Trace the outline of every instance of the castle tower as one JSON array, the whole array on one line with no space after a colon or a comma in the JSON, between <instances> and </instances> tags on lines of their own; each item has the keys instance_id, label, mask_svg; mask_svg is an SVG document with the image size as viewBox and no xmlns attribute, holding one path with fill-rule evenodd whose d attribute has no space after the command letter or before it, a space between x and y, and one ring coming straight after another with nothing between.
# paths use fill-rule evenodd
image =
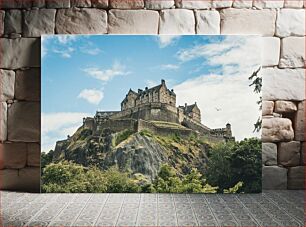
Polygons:
<instances>
[{"instance_id":1,"label":"castle tower","mask_svg":"<svg viewBox=\"0 0 306 227\"><path fill-rule=\"evenodd\" d=\"M232 137L231 125L232 124L228 123L226 125L226 136L228 137Z\"/></svg>"}]
</instances>

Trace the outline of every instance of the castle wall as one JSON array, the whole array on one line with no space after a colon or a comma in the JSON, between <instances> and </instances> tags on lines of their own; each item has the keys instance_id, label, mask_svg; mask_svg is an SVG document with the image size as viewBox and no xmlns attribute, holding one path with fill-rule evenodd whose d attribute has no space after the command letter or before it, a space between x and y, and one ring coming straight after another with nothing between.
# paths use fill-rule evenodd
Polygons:
<instances>
[{"instance_id":1,"label":"castle wall","mask_svg":"<svg viewBox=\"0 0 306 227\"><path fill-rule=\"evenodd\" d=\"M83 125L83 127L87 129L94 130L94 119L90 117L88 117L84 120Z\"/></svg>"},{"instance_id":2,"label":"castle wall","mask_svg":"<svg viewBox=\"0 0 306 227\"><path fill-rule=\"evenodd\" d=\"M182 126L183 125L187 127L197 131L201 133L202 134L206 135L210 134L211 131L212 130L207 127L203 125L202 125L195 121L187 117L186 116L182 122Z\"/></svg>"},{"instance_id":3,"label":"castle wall","mask_svg":"<svg viewBox=\"0 0 306 227\"><path fill-rule=\"evenodd\" d=\"M126 109L135 107L135 97L129 96L127 98L127 102L123 103L122 110L125 110Z\"/></svg>"},{"instance_id":4,"label":"castle wall","mask_svg":"<svg viewBox=\"0 0 306 227\"><path fill-rule=\"evenodd\" d=\"M155 91L152 93L152 102L159 102L159 93Z\"/></svg>"},{"instance_id":5,"label":"castle wall","mask_svg":"<svg viewBox=\"0 0 306 227\"><path fill-rule=\"evenodd\" d=\"M148 130L152 132L160 135L167 136L173 134L177 134L183 137L190 137L188 136L192 135L193 131L189 129L182 129L170 128L166 128L158 127L152 123L139 119L138 122L137 127L137 131L139 132L143 130Z\"/></svg>"},{"instance_id":6,"label":"castle wall","mask_svg":"<svg viewBox=\"0 0 306 227\"><path fill-rule=\"evenodd\" d=\"M136 131L137 121L138 120L132 119L109 119L101 123L97 124L95 134L97 134L101 133L104 129L108 128L111 129L112 132L117 132L128 129L129 130Z\"/></svg>"},{"instance_id":7,"label":"castle wall","mask_svg":"<svg viewBox=\"0 0 306 227\"><path fill-rule=\"evenodd\" d=\"M148 120L165 121L177 123L179 123L177 111L177 108L163 103L151 103L147 104L141 104L140 106L122 111L114 114L110 117L113 119L126 118L141 119Z\"/></svg>"},{"instance_id":8,"label":"castle wall","mask_svg":"<svg viewBox=\"0 0 306 227\"><path fill-rule=\"evenodd\" d=\"M163 86L162 88L161 86L160 93L160 101L161 103L165 103L169 104L173 106L176 106L176 98L175 96L170 94L167 88Z\"/></svg>"}]
</instances>

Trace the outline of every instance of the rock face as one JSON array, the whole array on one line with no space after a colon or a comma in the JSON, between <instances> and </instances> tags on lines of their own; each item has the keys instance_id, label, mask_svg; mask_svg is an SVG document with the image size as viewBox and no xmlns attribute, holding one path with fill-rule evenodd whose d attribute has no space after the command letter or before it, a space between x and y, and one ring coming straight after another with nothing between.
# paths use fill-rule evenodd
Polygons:
<instances>
[{"instance_id":1,"label":"rock face","mask_svg":"<svg viewBox=\"0 0 306 227\"><path fill-rule=\"evenodd\" d=\"M40 104L35 102L17 102L12 104L12 106L8 110L8 140L18 142L20 141L25 142L38 142L40 139Z\"/></svg>"},{"instance_id":2,"label":"rock face","mask_svg":"<svg viewBox=\"0 0 306 227\"><path fill-rule=\"evenodd\" d=\"M143 10L109 10L109 33L121 34L157 34L158 32L159 15L157 11Z\"/></svg>"},{"instance_id":3,"label":"rock face","mask_svg":"<svg viewBox=\"0 0 306 227\"><path fill-rule=\"evenodd\" d=\"M144 1L142 0L132 0L134 1L128 0L109 0L109 4L111 8L120 9L139 9L144 8Z\"/></svg>"},{"instance_id":4,"label":"rock face","mask_svg":"<svg viewBox=\"0 0 306 227\"><path fill-rule=\"evenodd\" d=\"M292 126L291 120L290 119L282 118L263 118L262 123L262 141L265 142L271 142L288 141L293 140L294 136L294 132Z\"/></svg>"},{"instance_id":5,"label":"rock face","mask_svg":"<svg viewBox=\"0 0 306 227\"><path fill-rule=\"evenodd\" d=\"M294 121L295 135L295 140L300 141L305 141L305 101L298 103L298 110L295 117Z\"/></svg>"},{"instance_id":6,"label":"rock face","mask_svg":"<svg viewBox=\"0 0 306 227\"><path fill-rule=\"evenodd\" d=\"M153 10L166 9L173 8L175 4L174 0L169 0L165 1L163 0L159 1L155 0L145 0L145 5L146 9L155 9Z\"/></svg>"},{"instance_id":7,"label":"rock face","mask_svg":"<svg viewBox=\"0 0 306 227\"><path fill-rule=\"evenodd\" d=\"M289 168L288 175L288 189L299 189L304 188L304 166L301 166L297 167L293 167Z\"/></svg>"},{"instance_id":8,"label":"rock face","mask_svg":"<svg viewBox=\"0 0 306 227\"><path fill-rule=\"evenodd\" d=\"M159 33L162 34L195 34L195 21L193 11L184 9L178 9L174 10L162 10L161 13L160 24Z\"/></svg>"},{"instance_id":9,"label":"rock face","mask_svg":"<svg viewBox=\"0 0 306 227\"><path fill-rule=\"evenodd\" d=\"M288 37L282 39L282 47L280 63L280 67L283 68L293 68L304 67L305 65L305 37Z\"/></svg>"},{"instance_id":10,"label":"rock face","mask_svg":"<svg viewBox=\"0 0 306 227\"><path fill-rule=\"evenodd\" d=\"M4 70L0 69L0 101L2 101L13 100L14 96L14 92L15 76L15 72L11 70Z\"/></svg>"},{"instance_id":11,"label":"rock face","mask_svg":"<svg viewBox=\"0 0 306 227\"><path fill-rule=\"evenodd\" d=\"M272 115L273 114L274 106L274 102L272 101L263 101L262 104L262 115L264 116L268 115Z\"/></svg>"},{"instance_id":12,"label":"rock face","mask_svg":"<svg viewBox=\"0 0 306 227\"><path fill-rule=\"evenodd\" d=\"M0 169L9 168L16 169L20 169L25 167L26 166L27 156L27 147L25 143L3 143L5 144L0 143Z\"/></svg>"},{"instance_id":13,"label":"rock face","mask_svg":"<svg viewBox=\"0 0 306 227\"><path fill-rule=\"evenodd\" d=\"M19 10L9 10L6 14L4 24L4 30L5 34L18 33L22 33L22 12Z\"/></svg>"},{"instance_id":14,"label":"rock face","mask_svg":"<svg viewBox=\"0 0 306 227\"><path fill-rule=\"evenodd\" d=\"M134 173L140 173L144 175L149 179L153 180L157 174L161 164L166 163L176 168L179 174L187 173L191 168L195 167L204 172L207 160L206 152L209 146L204 144L193 144L188 140L183 139L177 143L164 137L156 137L156 135L148 135L136 132L131 134L125 139L119 143L115 142L121 132L113 133L106 129L102 133L99 139L91 135L92 131L81 127L71 138L66 140L57 142L52 161L56 162L64 159L73 161L84 166L96 165L100 168L106 170L112 166L117 165L122 170L130 169ZM191 163L187 166L181 163ZM193 151L186 152L188 149ZM162 138L160 141L158 138Z\"/></svg>"},{"instance_id":15,"label":"rock face","mask_svg":"<svg viewBox=\"0 0 306 227\"><path fill-rule=\"evenodd\" d=\"M273 143L262 143L262 161L263 165L270 166L276 166L277 164L277 145Z\"/></svg>"},{"instance_id":16,"label":"rock face","mask_svg":"<svg viewBox=\"0 0 306 227\"><path fill-rule=\"evenodd\" d=\"M35 9L37 10L32 10L24 12L24 27L23 36L28 37L39 37L43 34L52 34L54 33L55 23L55 18L56 10L54 9Z\"/></svg>"},{"instance_id":17,"label":"rock face","mask_svg":"<svg viewBox=\"0 0 306 227\"><path fill-rule=\"evenodd\" d=\"M221 21L221 34L260 34L266 36L273 36L274 34L275 26L276 14L275 10L266 9L255 11L257 10L245 9L237 9L231 8L229 9L225 9L220 11Z\"/></svg>"},{"instance_id":18,"label":"rock face","mask_svg":"<svg viewBox=\"0 0 306 227\"><path fill-rule=\"evenodd\" d=\"M278 13L276 25L276 35L280 37L295 36L304 36L305 34L305 10L301 9L300 10L294 9L281 9Z\"/></svg>"},{"instance_id":19,"label":"rock face","mask_svg":"<svg viewBox=\"0 0 306 227\"><path fill-rule=\"evenodd\" d=\"M38 68L30 68L32 69L24 70L17 70L16 73L15 93L15 97L17 100L36 101L40 101L40 82L41 78L40 73L40 69Z\"/></svg>"},{"instance_id":20,"label":"rock face","mask_svg":"<svg viewBox=\"0 0 306 227\"><path fill-rule=\"evenodd\" d=\"M280 143L278 153L278 158L279 164L280 164L287 167L290 166L298 166L300 163L300 142L294 141L290 141L292 142L284 143L285 142Z\"/></svg>"},{"instance_id":21,"label":"rock face","mask_svg":"<svg viewBox=\"0 0 306 227\"><path fill-rule=\"evenodd\" d=\"M8 39L0 38L0 47L2 55L2 59L0 62L0 67L5 68L16 69L26 67L40 67L40 40L35 38L26 38Z\"/></svg>"},{"instance_id":22,"label":"rock face","mask_svg":"<svg viewBox=\"0 0 306 227\"><path fill-rule=\"evenodd\" d=\"M263 41L262 44L262 66L275 66L279 64L280 48L280 39L276 37L263 37L262 40Z\"/></svg>"},{"instance_id":23,"label":"rock face","mask_svg":"<svg viewBox=\"0 0 306 227\"><path fill-rule=\"evenodd\" d=\"M279 189L283 190L287 189L287 169L285 168L280 167L276 166L264 166L262 172L263 173L262 178L262 188L265 189Z\"/></svg>"},{"instance_id":24,"label":"rock face","mask_svg":"<svg viewBox=\"0 0 306 227\"><path fill-rule=\"evenodd\" d=\"M263 100L305 100L305 75L303 69L285 69L269 68L265 68L261 71L263 78L263 85L262 90Z\"/></svg>"},{"instance_id":25,"label":"rock face","mask_svg":"<svg viewBox=\"0 0 306 227\"><path fill-rule=\"evenodd\" d=\"M5 102L1 102L0 105L0 142L4 142L3 141L7 140L7 103Z\"/></svg>"},{"instance_id":26,"label":"rock face","mask_svg":"<svg viewBox=\"0 0 306 227\"><path fill-rule=\"evenodd\" d=\"M58 10L56 20L56 32L60 34L92 34L107 33L107 14L104 10L84 8L80 9L74 8L68 9L62 9Z\"/></svg>"},{"instance_id":27,"label":"rock face","mask_svg":"<svg viewBox=\"0 0 306 227\"><path fill-rule=\"evenodd\" d=\"M220 16L218 11L198 10L196 11L195 12L197 24L196 27L196 33L199 34L220 34Z\"/></svg>"},{"instance_id":28,"label":"rock face","mask_svg":"<svg viewBox=\"0 0 306 227\"><path fill-rule=\"evenodd\" d=\"M297 107L295 103L290 101L285 101L279 100L275 102L275 112L278 113L291 113L297 111Z\"/></svg>"},{"instance_id":29,"label":"rock face","mask_svg":"<svg viewBox=\"0 0 306 227\"><path fill-rule=\"evenodd\" d=\"M105 161L107 165L111 166L117 163L120 169L130 169L136 173L141 173L147 176L151 176L150 177L152 181L157 175L161 163L169 163L169 159L166 154L166 150L161 146L150 138L146 137L136 134L131 141L129 141L122 147L117 148L112 152L108 154Z\"/></svg>"}]
</instances>

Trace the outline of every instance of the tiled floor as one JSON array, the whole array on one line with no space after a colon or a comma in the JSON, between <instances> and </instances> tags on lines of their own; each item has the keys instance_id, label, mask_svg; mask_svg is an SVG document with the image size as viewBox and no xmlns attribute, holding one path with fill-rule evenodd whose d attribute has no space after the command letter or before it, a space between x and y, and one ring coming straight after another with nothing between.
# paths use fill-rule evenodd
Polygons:
<instances>
[{"instance_id":1,"label":"tiled floor","mask_svg":"<svg viewBox=\"0 0 306 227\"><path fill-rule=\"evenodd\" d=\"M304 226L304 195L303 191L265 191L261 194L220 195L212 194L94 194L34 194L7 192L1 192L1 205L3 221L5 226L105 226L191 226Z\"/></svg>"}]
</instances>

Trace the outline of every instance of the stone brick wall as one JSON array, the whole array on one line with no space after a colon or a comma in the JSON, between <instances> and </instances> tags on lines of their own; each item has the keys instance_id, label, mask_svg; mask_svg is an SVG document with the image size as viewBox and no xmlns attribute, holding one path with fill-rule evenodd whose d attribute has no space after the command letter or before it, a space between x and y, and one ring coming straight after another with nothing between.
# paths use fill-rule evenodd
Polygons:
<instances>
[{"instance_id":1,"label":"stone brick wall","mask_svg":"<svg viewBox=\"0 0 306 227\"><path fill-rule=\"evenodd\" d=\"M303 150L305 146L304 127L305 73L305 7L306 3L300 0L168 0L0 0L0 46L2 55L0 63L1 85L0 102L0 120L1 188L18 190L35 191L39 190L39 183L40 103L40 34L102 34L106 33L119 34L256 34L263 35L263 96L265 101L263 110L267 110L263 122L264 143L263 148L264 161L263 174L263 188L287 188L294 189L303 187L304 169Z\"/></svg>"}]
</instances>

